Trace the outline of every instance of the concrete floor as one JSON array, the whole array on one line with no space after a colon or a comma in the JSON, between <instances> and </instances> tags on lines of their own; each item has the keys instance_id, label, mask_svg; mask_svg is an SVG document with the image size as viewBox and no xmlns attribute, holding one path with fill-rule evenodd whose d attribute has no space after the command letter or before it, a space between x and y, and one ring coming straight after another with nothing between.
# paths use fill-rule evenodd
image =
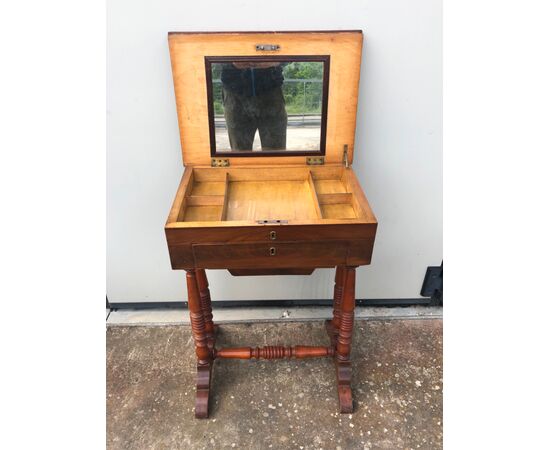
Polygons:
<instances>
[{"instance_id":1,"label":"concrete floor","mask_svg":"<svg viewBox=\"0 0 550 450\"><path fill-rule=\"evenodd\" d=\"M357 321L354 334L353 367L354 415L338 414L334 367L330 359L255 361L222 360L215 363L209 420L195 420L193 410L194 402L195 360L190 328L185 325L157 326L108 326L107 332L107 444L109 449L215 449L219 448L258 449L398 449L405 448L442 449L442 321L437 319ZM224 324L219 331L218 346L260 346L268 344L329 344L321 321L282 323Z\"/></svg>"},{"instance_id":2,"label":"concrete floor","mask_svg":"<svg viewBox=\"0 0 550 450\"><path fill-rule=\"evenodd\" d=\"M320 126L288 126L287 131L286 148L294 150L311 151L319 150L320 144ZM229 137L227 130L228 129L216 128L216 146L219 151L230 151ZM253 150L257 151L261 150L261 143L258 131L256 131L253 146Z\"/></svg>"},{"instance_id":3,"label":"concrete floor","mask_svg":"<svg viewBox=\"0 0 550 450\"><path fill-rule=\"evenodd\" d=\"M323 320L332 318L332 307L325 306L289 307L265 307L236 307L220 308L214 307L214 321L221 324L226 323L271 322L284 322L318 320ZM183 308L153 309L124 309L108 312L107 325L170 325L189 324L189 312ZM388 320L412 318L442 318L442 307L422 306L409 306L407 307L393 307L389 308L373 307L355 307L355 320L365 319Z\"/></svg>"}]
</instances>

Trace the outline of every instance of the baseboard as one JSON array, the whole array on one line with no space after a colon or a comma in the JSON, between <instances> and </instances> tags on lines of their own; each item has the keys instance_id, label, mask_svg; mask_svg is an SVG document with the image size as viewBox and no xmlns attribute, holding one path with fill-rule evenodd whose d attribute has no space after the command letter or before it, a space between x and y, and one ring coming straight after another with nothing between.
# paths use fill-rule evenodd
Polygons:
<instances>
[{"instance_id":1,"label":"baseboard","mask_svg":"<svg viewBox=\"0 0 550 450\"><path fill-rule=\"evenodd\" d=\"M294 307L317 306L332 306L332 299L313 299L311 300L260 300L212 301L212 308L265 307ZM356 299L356 306L373 307L371 306L388 307L419 306L427 306L432 304L431 298L401 298L399 299ZM109 302L109 306L112 311L128 309L139 310L162 309L187 309L187 302Z\"/></svg>"}]
</instances>

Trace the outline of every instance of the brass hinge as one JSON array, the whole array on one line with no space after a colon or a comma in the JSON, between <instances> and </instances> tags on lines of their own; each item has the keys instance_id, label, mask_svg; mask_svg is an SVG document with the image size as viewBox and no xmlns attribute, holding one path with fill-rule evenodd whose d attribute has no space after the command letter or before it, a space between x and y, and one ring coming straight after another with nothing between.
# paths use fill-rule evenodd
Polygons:
<instances>
[{"instance_id":1,"label":"brass hinge","mask_svg":"<svg viewBox=\"0 0 550 450\"><path fill-rule=\"evenodd\" d=\"M306 164L309 165L324 165L324 157L306 157Z\"/></svg>"},{"instance_id":2,"label":"brass hinge","mask_svg":"<svg viewBox=\"0 0 550 450\"><path fill-rule=\"evenodd\" d=\"M344 165L346 169L349 168L348 153L348 146L346 143L344 146L343 155L343 159Z\"/></svg>"},{"instance_id":3,"label":"brass hinge","mask_svg":"<svg viewBox=\"0 0 550 450\"><path fill-rule=\"evenodd\" d=\"M219 158L212 158L211 161L211 167L229 167L230 165L229 159Z\"/></svg>"}]
</instances>

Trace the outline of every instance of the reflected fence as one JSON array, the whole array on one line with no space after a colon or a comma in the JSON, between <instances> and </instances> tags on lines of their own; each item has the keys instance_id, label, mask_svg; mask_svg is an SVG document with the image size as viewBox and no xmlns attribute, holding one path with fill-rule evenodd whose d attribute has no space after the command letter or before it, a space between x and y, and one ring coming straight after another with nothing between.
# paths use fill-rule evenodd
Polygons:
<instances>
[{"instance_id":1,"label":"reflected fence","mask_svg":"<svg viewBox=\"0 0 550 450\"><path fill-rule=\"evenodd\" d=\"M289 127L320 127L321 123L322 93L322 79L285 79L283 85L283 93L285 100ZM220 79L214 79L213 82L215 117L215 128L226 128L225 117L224 119L221 90L222 92L222 83Z\"/></svg>"}]
</instances>

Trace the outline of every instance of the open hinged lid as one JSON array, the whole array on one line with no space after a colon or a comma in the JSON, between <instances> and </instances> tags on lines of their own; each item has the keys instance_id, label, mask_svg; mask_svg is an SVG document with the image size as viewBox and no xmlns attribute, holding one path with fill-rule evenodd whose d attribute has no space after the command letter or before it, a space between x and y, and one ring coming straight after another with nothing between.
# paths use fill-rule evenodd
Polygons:
<instances>
[{"instance_id":1,"label":"open hinged lid","mask_svg":"<svg viewBox=\"0 0 550 450\"><path fill-rule=\"evenodd\" d=\"M362 44L362 31L317 31L313 32L274 32L168 33L183 159L185 165L196 166L225 165L238 166L271 165L336 164L352 163L353 157L358 89Z\"/></svg>"}]
</instances>

